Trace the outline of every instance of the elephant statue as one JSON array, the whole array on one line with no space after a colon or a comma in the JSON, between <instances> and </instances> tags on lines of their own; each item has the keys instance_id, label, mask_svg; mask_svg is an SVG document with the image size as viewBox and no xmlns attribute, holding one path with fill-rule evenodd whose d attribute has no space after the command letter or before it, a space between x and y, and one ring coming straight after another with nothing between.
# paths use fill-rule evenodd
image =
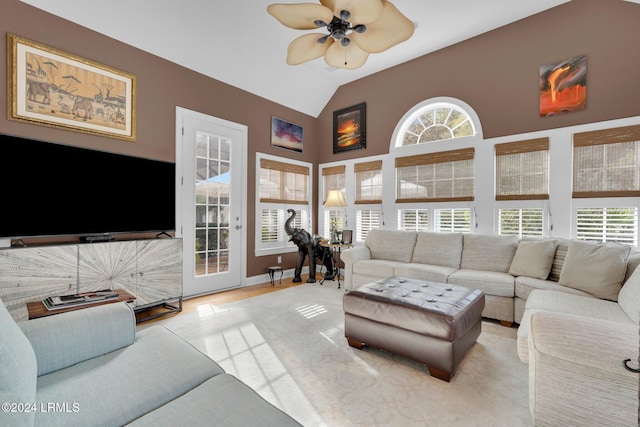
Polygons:
<instances>
[{"instance_id":1,"label":"elephant statue","mask_svg":"<svg viewBox=\"0 0 640 427\"><path fill-rule=\"evenodd\" d=\"M304 229L291 227L291 224L297 214L292 208L286 211L291 215L284 224L285 231L290 237L289 241L292 241L298 248L298 255L294 275L293 282L302 282L301 273L306 257L309 257L309 274L308 283L314 283L316 280L316 258L319 258L326 268L325 280L332 280L335 275L333 267L333 256L330 248L320 246L323 237L316 235L312 236Z\"/></svg>"}]
</instances>

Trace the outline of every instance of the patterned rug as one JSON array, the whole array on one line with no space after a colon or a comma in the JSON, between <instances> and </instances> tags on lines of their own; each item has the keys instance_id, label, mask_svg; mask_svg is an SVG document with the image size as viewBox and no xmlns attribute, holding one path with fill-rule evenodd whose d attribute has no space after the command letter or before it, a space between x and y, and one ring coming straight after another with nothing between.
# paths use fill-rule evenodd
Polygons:
<instances>
[{"instance_id":1,"label":"patterned rug","mask_svg":"<svg viewBox=\"0 0 640 427\"><path fill-rule=\"evenodd\" d=\"M341 304L344 292L328 282L323 286L317 284L305 284L280 291L219 306L201 305L196 313L184 314L157 322L164 325L218 362L229 373L235 375L272 403L282 409L306 426L532 426L528 406L528 367L518 359L516 348L516 330L488 321L483 322L481 335L460 365L452 381L448 383L431 377L425 366L399 356L371 348L360 350L349 347L344 336L344 317Z\"/></svg>"}]
</instances>

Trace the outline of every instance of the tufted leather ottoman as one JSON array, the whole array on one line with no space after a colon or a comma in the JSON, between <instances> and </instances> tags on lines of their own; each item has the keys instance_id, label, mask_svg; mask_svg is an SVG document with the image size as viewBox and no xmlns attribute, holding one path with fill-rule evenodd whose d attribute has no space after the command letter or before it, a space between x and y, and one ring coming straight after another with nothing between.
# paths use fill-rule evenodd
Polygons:
<instances>
[{"instance_id":1,"label":"tufted leather ottoman","mask_svg":"<svg viewBox=\"0 0 640 427\"><path fill-rule=\"evenodd\" d=\"M366 284L348 292L343 296L343 306L345 314L345 335L350 346L360 349L367 345L392 352L426 364L431 375L448 382L453 376L459 364L481 333L481 316L485 303L483 291L458 286L399 277L391 277L386 279Z\"/></svg>"}]
</instances>

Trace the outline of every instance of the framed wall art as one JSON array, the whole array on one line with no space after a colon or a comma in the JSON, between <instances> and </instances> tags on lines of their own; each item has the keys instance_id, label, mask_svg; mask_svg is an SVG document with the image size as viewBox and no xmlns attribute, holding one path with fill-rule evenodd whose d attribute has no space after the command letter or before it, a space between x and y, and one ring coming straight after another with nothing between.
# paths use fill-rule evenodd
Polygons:
<instances>
[{"instance_id":1,"label":"framed wall art","mask_svg":"<svg viewBox=\"0 0 640 427\"><path fill-rule=\"evenodd\" d=\"M136 79L135 75L8 33L8 85L9 119L132 141L136 140Z\"/></svg>"},{"instance_id":2,"label":"framed wall art","mask_svg":"<svg viewBox=\"0 0 640 427\"><path fill-rule=\"evenodd\" d=\"M276 117L271 117L271 145L275 147L282 148L302 153L303 149L303 130L302 126L297 125Z\"/></svg>"},{"instance_id":3,"label":"framed wall art","mask_svg":"<svg viewBox=\"0 0 640 427\"><path fill-rule=\"evenodd\" d=\"M333 154L347 151L366 148L366 103L361 103L356 105L339 110L334 112L333 121Z\"/></svg>"},{"instance_id":4,"label":"framed wall art","mask_svg":"<svg viewBox=\"0 0 640 427\"><path fill-rule=\"evenodd\" d=\"M587 83L586 79L587 69L587 61L586 56L582 55L540 67L540 85L539 94L540 116L545 117L567 112L581 110L586 108L586 103Z\"/></svg>"}]
</instances>

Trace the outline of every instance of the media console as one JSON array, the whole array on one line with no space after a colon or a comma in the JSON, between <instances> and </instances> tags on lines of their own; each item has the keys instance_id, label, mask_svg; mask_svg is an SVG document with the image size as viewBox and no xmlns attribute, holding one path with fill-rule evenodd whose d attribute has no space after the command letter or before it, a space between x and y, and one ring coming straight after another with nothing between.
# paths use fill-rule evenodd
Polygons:
<instances>
[{"instance_id":1,"label":"media console","mask_svg":"<svg viewBox=\"0 0 640 427\"><path fill-rule=\"evenodd\" d=\"M15 320L20 321L29 319L26 304L33 301L40 301L49 296L109 289L123 289L136 297L132 304L137 313L160 307L166 309L147 317L139 317L139 321L182 310L182 238L161 238L140 240L69 244L35 247L15 247L0 250L0 297Z\"/></svg>"}]
</instances>

